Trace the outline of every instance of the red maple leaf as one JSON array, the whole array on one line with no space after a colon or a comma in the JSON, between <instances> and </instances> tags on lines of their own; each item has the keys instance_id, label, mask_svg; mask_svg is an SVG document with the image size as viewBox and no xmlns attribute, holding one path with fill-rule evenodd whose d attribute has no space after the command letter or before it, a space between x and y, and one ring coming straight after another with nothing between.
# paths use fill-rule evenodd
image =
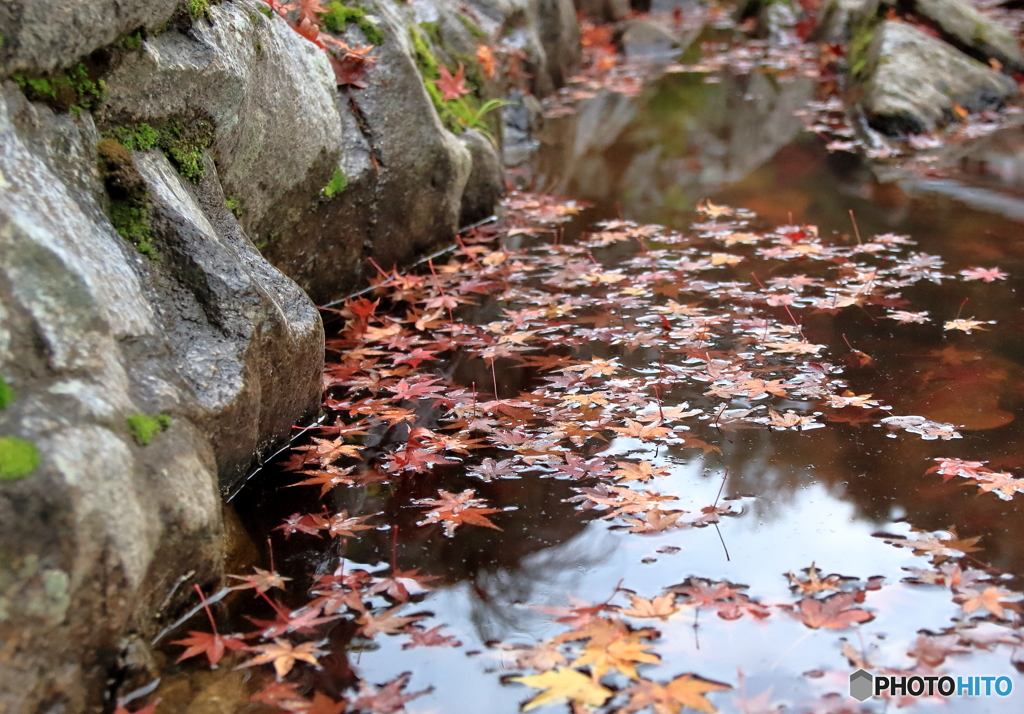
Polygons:
<instances>
[{"instance_id":1,"label":"red maple leaf","mask_svg":"<svg viewBox=\"0 0 1024 714\"><path fill-rule=\"evenodd\" d=\"M464 65L460 62L458 69L454 77L446 67L442 66L439 68L440 74L440 79L433 81L442 94L442 101L447 101L456 99L470 93L465 84Z\"/></svg>"},{"instance_id":2,"label":"red maple leaf","mask_svg":"<svg viewBox=\"0 0 1024 714\"><path fill-rule=\"evenodd\" d=\"M169 644L184 646L188 648L177 658L176 663L184 660L205 653L211 667L216 666L225 653L225 649L236 650L244 649L246 645L240 636L232 635L221 635L215 632L211 633L196 631L189 631L189 637L173 641Z\"/></svg>"}]
</instances>

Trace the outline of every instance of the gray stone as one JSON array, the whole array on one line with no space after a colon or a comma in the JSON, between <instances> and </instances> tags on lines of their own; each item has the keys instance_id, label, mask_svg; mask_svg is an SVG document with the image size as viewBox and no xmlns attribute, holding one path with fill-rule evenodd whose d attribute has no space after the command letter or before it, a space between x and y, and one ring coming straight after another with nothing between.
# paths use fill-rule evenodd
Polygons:
<instances>
[{"instance_id":1,"label":"gray stone","mask_svg":"<svg viewBox=\"0 0 1024 714\"><path fill-rule=\"evenodd\" d=\"M818 23L813 32L813 40L831 43L848 43L851 39L852 27L861 19L867 17L867 13L874 10L877 5L877 0L825 0L820 7L818 13Z\"/></svg>"},{"instance_id":2,"label":"gray stone","mask_svg":"<svg viewBox=\"0 0 1024 714\"><path fill-rule=\"evenodd\" d=\"M367 88L341 91L338 95L339 127L343 149L339 165L349 183L343 192L330 199L314 200L296 222L261 249L271 262L293 278L319 303L338 297L356 284L368 256L387 269L453 238L459 226L462 198L471 170L471 155L455 135L441 125L415 62L408 28L415 22L411 8L385 0L366 4L379 18L387 39L372 52L379 58L366 75Z\"/></svg>"},{"instance_id":3,"label":"gray stone","mask_svg":"<svg viewBox=\"0 0 1024 714\"><path fill-rule=\"evenodd\" d=\"M0 661L0 708L7 712L84 711L99 702L127 629L152 634L160 608L175 608L188 596L186 587L165 603L170 585L192 570L191 582L210 583L219 578L222 559L220 486L226 487L270 445L288 434L288 426L318 406L323 335L318 316L309 300L255 251L224 206L211 160L202 186L184 183L161 153L135 156L137 169L149 192L156 259L146 258L114 231L105 213L106 193L97 168L97 131L89 114L76 117L26 102L12 82L0 89L0 353L0 374L17 391L17 399L0 413L0 432L35 443L43 459L38 469L20 480L0 482L0 634L6 646ZM146 447L135 442L126 420L136 414L169 414L172 423Z\"/></svg>"},{"instance_id":4,"label":"gray stone","mask_svg":"<svg viewBox=\"0 0 1024 714\"><path fill-rule=\"evenodd\" d=\"M1000 24L982 14L966 0L914 0L913 7L915 12L933 21L941 31L952 41L985 59L994 58L1009 70L1018 71L1024 68L1024 56L1013 33L1009 27Z\"/></svg>"},{"instance_id":5,"label":"gray stone","mask_svg":"<svg viewBox=\"0 0 1024 714\"><path fill-rule=\"evenodd\" d=\"M623 31L621 37L622 48L627 57L647 56L656 58L673 56L684 50L682 38L677 35L659 22L646 18L634 18L623 23Z\"/></svg>"},{"instance_id":6,"label":"gray stone","mask_svg":"<svg viewBox=\"0 0 1024 714\"><path fill-rule=\"evenodd\" d=\"M497 148L491 140L476 130L468 130L459 137L472 156L472 167L465 191L462 197L460 225L463 226L478 222L492 215L499 201L505 194L504 167Z\"/></svg>"},{"instance_id":7,"label":"gray stone","mask_svg":"<svg viewBox=\"0 0 1024 714\"><path fill-rule=\"evenodd\" d=\"M155 30L163 27L181 5L180 0L29 0L7 0L0 3L0 33L3 39L0 49L0 77L19 71L45 71L67 66L84 56L140 28Z\"/></svg>"},{"instance_id":8,"label":"gray stone","mask_svg":"<svg viewBox=\"0 0 1024 714\"><path fill-rule=\"evenodd\" d=\"M574 6L572 0L535 0L538 4L537 12L540 38L546 54L548 72L554 89L564 86L580 65L582 54L581 35Z\"/></svg>"},{"instance_id":9,"label":"gray stone","mask_svg":"<svg viewBox=\"0 0 1024 714\"><path fill-rule=\"evenodd\" d=\"M242 224L255 241L286 231L326 184L337 167L343 143L334 76L324 52L292 30L282 18L262 15L259 0L241 0L210 7L211 23L200 19L189 33L172 30L144 42L141 52L131 55L106 78L108 89L102 117L110 125L174 117L208 117L215 126L215 138L211 149L225 193L237 201L242 210Z\"/></svg>"},{"instance_id":10,"label":"gray stone","mask_svg":"<svg viewBox=\"0 0 1024 714\"><path fill-rule=\"evenodd\" d=\"M906 23L887 21L877 27L868 49L865 70L864 92L861 105L871 125L886 133L931 131L949 122L953 117L954 103L970 111L994 108L1018 90L1013 80L966 56L947 44Z\"/></svg>"}]
</instances>

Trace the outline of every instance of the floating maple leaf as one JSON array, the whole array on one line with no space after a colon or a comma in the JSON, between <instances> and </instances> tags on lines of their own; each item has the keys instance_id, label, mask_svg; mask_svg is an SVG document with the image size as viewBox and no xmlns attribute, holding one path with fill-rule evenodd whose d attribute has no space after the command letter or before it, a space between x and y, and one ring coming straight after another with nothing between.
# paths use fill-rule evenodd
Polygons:
<instances>
[{"instance_id":1,"label":"floating maple leaf","mask_svg":"<svg viewBox=\"0 0 1024 714\"><path fill-rule=\"evenodd\" d=\"M580 672L566 667L560 667L539 674L512 678L511 680L538 689L546 690L536 696L523 706L523 712L542 706L563 701L580 704L586 707L594 707L602 705L612 694L611 690L594 682L591 678Z\"/></svg>"},{"instance_id":2,"label":"floating maple leaf","mask_svg":"<svg viewBox=\"0 0 1024 714\"><path fill-rule=\"evenodd\" d=\"M248 648L252 651L261 653L252 659L240 665L239 668L249 667L269 663L273 664L278 680L280 680L290 672L297 661L303 661L312 665L317 669L321 669L317 658L328 653L318 648L323 642L306 642L293 646L282 638L275 638L273 643L255 646Z\"/></svg>"},{"instance_id":3,"label":"floating maple leaf","mask_svg":"<svg viewBox=\"0 0 1024 714\"><path fill-rule=\"evenodd\" d=\"M442 65L439 67L440 79L433 82L442 93L442 101L448 101L453 100L470 93L465 84L465 68L461 61L454 77L446 67Z\"/></svg>"},{"instance_id":4,"label":"floating maple leaf","mask_svg":"<svg viewBox=\"0 0 1024 714\"><path fill-rule=\"evenodd\" d=\"M412 675L410 672L405 672L383 685L376 687L364 681L360 683L359 695L352 703L353 710L368 710L378 714L394 714L403 710L406 703L410 701L433 691L433 686L423 690L406 694L402 692Z\"/></svg>"},{"instance_id":5,"label":"floating maple leaf","mask_svg":"<svg viewBox=\"0 0 1024 714\"><path fill-rule=\"evenodd\" d=\"M187 649L177 658L176 663L201 654L205 654L211 667L216 666L227 650L237 650L246 649L246 645L242 637L237 635L221 635L216 632L210 633L198 631L189 631L189 637L173 641L169 644L185 646Z\"/></svg>"},{"instance_id":6,"label":"floating maple leaf","mask_svg":"<svg viewBox=\"0 0 1024 714\"><path fill-rule=\"evenodd\" d=\"M799 611L795 614L805 625L813 629L823 628L830 629L848 629L859 623L873 619L873 615L867 611L853 606L856 601L855 595L848 593L839 593L823 600L809 597L803 599L798 603Z\"/></svg>"},{"instance_id":7,"label":"floating maple leaf","mask_svg":"<svg viewBox=\"0 0 1024 714\"><path fill-rule=\"evenodd\" d=\"M619 710L624 714L629 714L650 707L659 714L678 714L685 706L709 714L713 714L717 711L705 694L710 692L732 689L728 685L704 679L692 674L682 674L664 685L650 680L643 680L623 690L623 694L630 695L630 701Z\"/></svg>"},{"instance_id":8,"label":"floating maple leaf","mask_svg":"<svg viewBox=\"0 0 1024 714\"><path fill-rule=\"evenodd\" d=\"M485 503L483 499L474 498L475 489L467 489L458 494L438 489L440 499L418 499L412 502L418 505L431 507L424 520L420 521L417 525L428 525L434 523L443 523L446 536L452 537L456 528L460 525L467 524L482 526L498 530L502 530L489 520L485 515L498 512L502 509L484 508Z\"/></svg>"}]
</instances>

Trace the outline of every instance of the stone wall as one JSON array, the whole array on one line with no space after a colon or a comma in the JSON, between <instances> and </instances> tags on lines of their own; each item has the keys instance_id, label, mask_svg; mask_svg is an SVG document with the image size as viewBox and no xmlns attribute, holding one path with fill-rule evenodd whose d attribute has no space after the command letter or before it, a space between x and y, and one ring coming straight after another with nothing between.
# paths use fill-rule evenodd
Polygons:
<instances>
[{"instance_id":1,"label":"stone wall","mask_svg":"<svg viewBox=\"0 0 1024 714\"><path fill-rule=\"evenodd\" d=\"M99 712L105 690L126 658L145 663L148 637L178 612L194 583L215 588L224 573L222 496L299 422L318 410L324 334L314 303L338 297L362 281L369 257L387 269L451 239L459 224L490 214L502 190L500 108L473 130L449 117L431 89L430 60L452 69L471 60L479 43L499 42L521 55L534 93L550 92L571 74L578 59L579 35L571 0L361 1L371 25L352 23L339 34L350 46L368 45L368 31L380 30L365 87L338 87L327 56L260 1L9 0L0 4L0 414L0 712ZM500 73L473 84L475 106L510 94L516 82Z\"/></svg>"}]
</instances>

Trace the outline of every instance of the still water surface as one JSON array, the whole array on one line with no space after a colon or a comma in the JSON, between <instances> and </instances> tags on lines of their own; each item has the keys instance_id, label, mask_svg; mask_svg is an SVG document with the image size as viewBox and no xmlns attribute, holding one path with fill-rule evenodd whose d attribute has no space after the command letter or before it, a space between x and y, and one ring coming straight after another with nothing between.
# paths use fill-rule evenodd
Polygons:
<instances>
[{"instance_id":1,"label":"still water surface","mask_svg":"<svg viewBox=\"0 0 1024 714\"><path fill-rule=\"evenodd\" d=\"M599 220L618 218L688 230L699 198L754 210L761 230L782 224L815 224L823 237L852 233L851 209L862 234L909 234L920 250L943 257L947 274L975 266L999 267L1011 277L995 283L919 283L903 292L912 310L928 310L936 320L953 320L958 313L998 323L968 336L877 320L868 314L808 315L802 322L809 341L834 343L841 335L875 362L844 374L854 394L871 393L901 413L962 425L962 440L927 441L864 424L836 423L806 433L755 429L699 433L723 453L665 449L630 438L615 438L599 454L611 462L623 454L639 455L671 470L657 487L681 498L681 507L695 513L721 496L734 512L716 526L634 535L574 510L569 484L531 474L481 487L493 505L519 508L501 515L502 532L465 528L454 540L417 533L418 512L398 513L397 565L441 576L437 587L411 611L428 610L463 642L461 647L403 649L398 637L378 637L370 650L348 652L349 666L375 683L412 670L411 689L436 688L407 707L416 712L512 714L535 691L503 679L511 664L492 643L529 646L566 630L533 606L566 606L572 597L593 604L609 599L619 583L649 598L691 577L745 584L765 605L795 601L785 574L812 566L862 580L881 575L886 585L866 599L875 619L852 630L810 630L782 611L763 621L730 621L691 611L658 623L662 664L643 668L645 676L663 681L687 671L737 687L742 672L746 698L771 689L770 702L792 711L857 709L852 698L826 705L822 694L845 691L849 663L840 651L845 641L877 663L900 668L914 665L907 655L920 631L939 633L963 616L946 588L903 583L904 568L928 568L927 560L875 536L955 528L961 537L982 536L966 567L984 563L1007 574L1004 587L1019 590L1024 582L1024 496L1010 502L925 471L938 456L988 461L990 467L1020 473L1024 466L1024 316L1020 294L1024 281L1024 140L1019 130L1007 130L933 163L942 169L926 177L844 153L830 153L795 114L816 92L810 80L787 81L756 71L710 83L699 73L662 75L635 98L606 91L582 102L574 115L549 119L540 152L520 178L540 187L594 204L565 229L566 241ZM1024 709L1024 679L1015 672L1013 647L1002 645L948 658L940 669L954 676L1009 675L1016 689L1010 698L916 703L913 707L961 712L1015 712ZM277 489L273 482L245 490L235 503L257 544L291 512L319 509L309 489ZM298 579L331 556L321 541L274 538L279 570ZM336 491L329 507L359 513L386 511L395 491L382 487ZM392 532L370 532L345 554L350 562L385 568L391 559ZM498 377L505 396L537 387L537 374L508 365ZM710 695L721 712L751 711L735 691ZM609 268L635 252L635 247L594 253ZM457 360L453 372L467 384L485 377ZM675 390L665 402L700 401L700 391ZM640 350L626 361L636 370L648 367ZM497 310L493 305L479 308L482 321ZM451 474L436 483L464 483Z\"/></svg>"}]
</instances>

